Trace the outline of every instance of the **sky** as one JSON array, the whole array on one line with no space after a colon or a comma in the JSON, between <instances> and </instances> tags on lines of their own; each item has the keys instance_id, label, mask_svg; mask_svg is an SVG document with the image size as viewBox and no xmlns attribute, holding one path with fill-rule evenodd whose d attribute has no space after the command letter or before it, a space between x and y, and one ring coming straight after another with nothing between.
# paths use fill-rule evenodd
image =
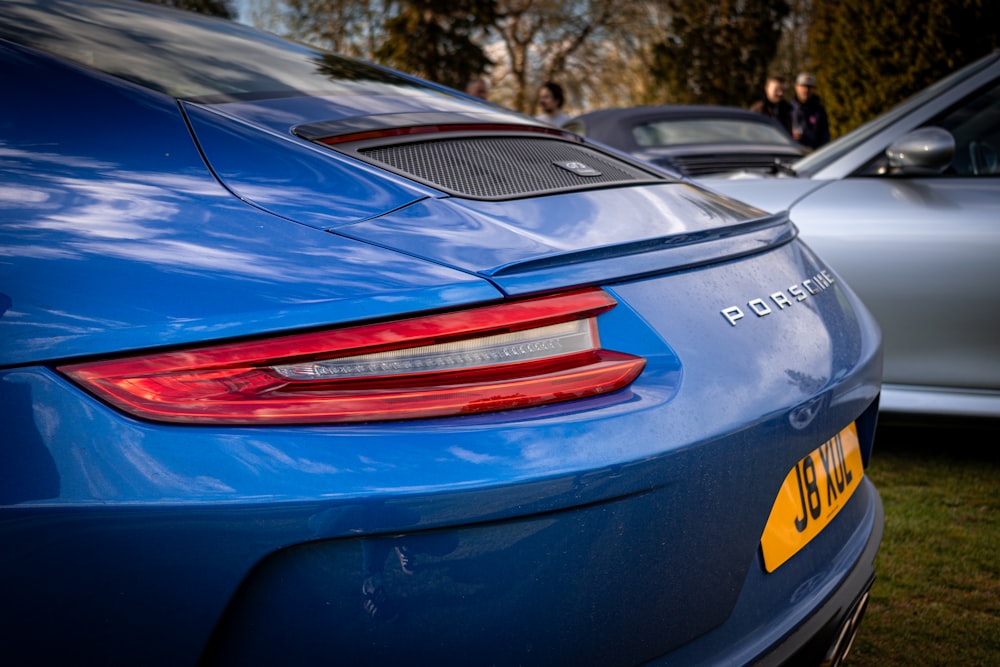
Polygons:
<instances>
[{"instance_id":1,"label":"sky","mask_svg":"<svg viewBox=\"0 0 1000 667\"><path fill-rule=\"evenodd\" d=\"M236 21L249 24L249 21L247 16L248 10L249 0L235 0L232 4L238 13Z\"/></svg>"}]
</instances>

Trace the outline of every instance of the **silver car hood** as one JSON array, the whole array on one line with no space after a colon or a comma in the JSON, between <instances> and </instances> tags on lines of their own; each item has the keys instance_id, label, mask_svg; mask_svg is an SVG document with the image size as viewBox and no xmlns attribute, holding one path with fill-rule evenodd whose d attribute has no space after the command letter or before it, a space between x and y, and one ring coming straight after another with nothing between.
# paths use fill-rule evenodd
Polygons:
<instances>
[{"instance_id":1,"label":"silver car hood","mask_svg":"<svg viewBox=\"0 0 1000 667\"><path fill-rule=\"evenodd\" d=\"M821 181L803 178L761 175L742 172L724 176L716 175L697 178L698 183L712 190L734 198L772 213L790 209L803 197L825 185L826 181Z\"/></svg>"}]
</instances>

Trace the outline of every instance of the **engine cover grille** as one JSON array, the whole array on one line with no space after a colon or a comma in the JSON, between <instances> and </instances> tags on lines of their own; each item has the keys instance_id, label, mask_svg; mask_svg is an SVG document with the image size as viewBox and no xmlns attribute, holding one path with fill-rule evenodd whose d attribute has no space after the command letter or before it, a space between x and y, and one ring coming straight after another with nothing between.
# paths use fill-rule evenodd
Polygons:
<instances>
[{"instance_id":1,"label":"engine cover grille","mask_svg":"<svg viewBox=\"0 0 1000 667\"><path fill-rule=\"evenodd\" d=\"M459 196L484 199L505 199L563 190L572 190L638 182L662 182L665 177L574 142L545 137L517 136L467 136L357 148L355 155L374 164Z\"/></svg>"},{"instance_id":2,"label":"engine cover grille","mask_svg":"<svg viewBox=\"0 0 1000 667\"><path fill-rule=\"evenodd\" d=\"M720 153L711 155L679 155L674 158L674 162L684 175L694 177L730 171L753 171L766 173L772 171L776 162L790 164L801 155L771 154L752 154Z\"/></svg>"}]
</instances>

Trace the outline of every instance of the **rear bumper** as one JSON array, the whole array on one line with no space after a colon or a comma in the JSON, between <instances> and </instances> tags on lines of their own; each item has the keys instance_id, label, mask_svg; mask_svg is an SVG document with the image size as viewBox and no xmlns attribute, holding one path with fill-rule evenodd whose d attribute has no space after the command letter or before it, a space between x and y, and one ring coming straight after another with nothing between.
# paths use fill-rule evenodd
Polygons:
<instances>
[{"instance_id":1,"label":"rear bumper","mask_svg":"<svg viewBox=\"0 0 1000 667\"><path fill-rule=\"evenodd\" d=\"M784 665L821 665L825 667L836 667L846 658L866 608L870 590L875 578L874 562L883 535L884 511L878 494L874 494L873 506L874 516L873 530L866 546L855 567L850 571L843 584L810 618L784 638L772 652L755 663L755 667L766 667Z\"/></svg>"},{"instance_id":2,"label":"rear bumper","mask_svg":"<svg viewBox=\"0 0 1000 667\"><path fill-rule=\"evenodd\" d=\"M668 520L660 531L649 518L667 516L672 503L662 490L571 511L450 530L303 544L275 554L255 568L231 603L200 663L205 667L320 663L335 655L340 664L395 664L409 660L424 664L542 665L567 664L637 665L838 665L827 657L844 656L874 578L873 562L883 534L883 508L877 493L867 478L843 513L815 543L773 573L764 572L759 555L748 572L729 618L716 619L715 628L647 663L648 656L667 633L680 634L684 625L705 625L710 619L698 618L700 608L718 605L687 605L689 613L677 614L677 600L725 595L724 577L701 579L693 592L683 570L671 567Z\"/></svg>"},{"instance_id":3,"label":"rear bumper","mask_svg":"<svg viewBox=\"0 0 1000 667\"><path fill-rule=\"evenodd\" d=\"M706 665L752 665L756 667L789 667L797 665L816 665L832 667L843 659L863 614L869 591L875 578L874 561L882 540L884 528L884 513L881 497L867 476L844 514L852 515L853 535L833 558L822 546L819 553L794 557L774 573L782 574L783 582L777 585L764 574L760 557L748 576L738 602L726 622L661 659L650 661L645 667L664 667ZM789 580L800 582L794 589L780 588ZM815 563L829 557L825 567L816 568ZM832 523L830 533L842 533ZM825 542L831 535L826 535L818 542Z\"/></svg>"}]
</instances>

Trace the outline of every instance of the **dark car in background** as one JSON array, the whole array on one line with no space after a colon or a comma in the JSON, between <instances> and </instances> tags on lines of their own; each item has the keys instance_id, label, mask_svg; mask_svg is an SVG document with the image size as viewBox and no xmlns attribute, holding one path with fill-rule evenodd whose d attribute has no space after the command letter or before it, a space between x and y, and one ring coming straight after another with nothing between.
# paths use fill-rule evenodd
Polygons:
<instances>
[{"instance_id":1,"label":"dark car in background","mask_svg":"<svg viewBox=\"0 0 1000 667\"><path fill-rule=\"evenodd\" d=\"M785 213L769 214L572 134L395 71L287 42L231 22L143 3L109 0L11 0L0 4L0 79L6 92L0 132L0 341L0 657L9 665L563 665L837 664L847 651L865 609L883 529L882 501L866 473L876 431L882 360L879 327L849 286L800 240Z\"/></svg>"},{"instance_id":2,"label":"dark car in background","mask_svg":"<svg viewBox=\"0 0 1000 667\"><path fill-rule=\"evenodd\" d=\"M708 186L772 211L788 210L805 239L858 293L879 321L885 338L886 353L882 412L906 420L931 418L1000 418L1000 108L1000 51L995 51L937 82L887 112L793 164L791 170L768 178L754 173L739 173L702 179Z\"/></svg>"},{"instance_id":3,"label":"dark car in background","mask_svg":"<svg viewBox=\"0 0 1000 667\"><path fill-rule=\"evenodd\" d=\"M807 149L795 142L781 124L770 117L741 108L717 105L663 105L604 109L585 113L574 118L563 127L685 176L699 176L735 170L773 171L778 166L793 162L807 153Z\"/></svg>"}]
</instances>

